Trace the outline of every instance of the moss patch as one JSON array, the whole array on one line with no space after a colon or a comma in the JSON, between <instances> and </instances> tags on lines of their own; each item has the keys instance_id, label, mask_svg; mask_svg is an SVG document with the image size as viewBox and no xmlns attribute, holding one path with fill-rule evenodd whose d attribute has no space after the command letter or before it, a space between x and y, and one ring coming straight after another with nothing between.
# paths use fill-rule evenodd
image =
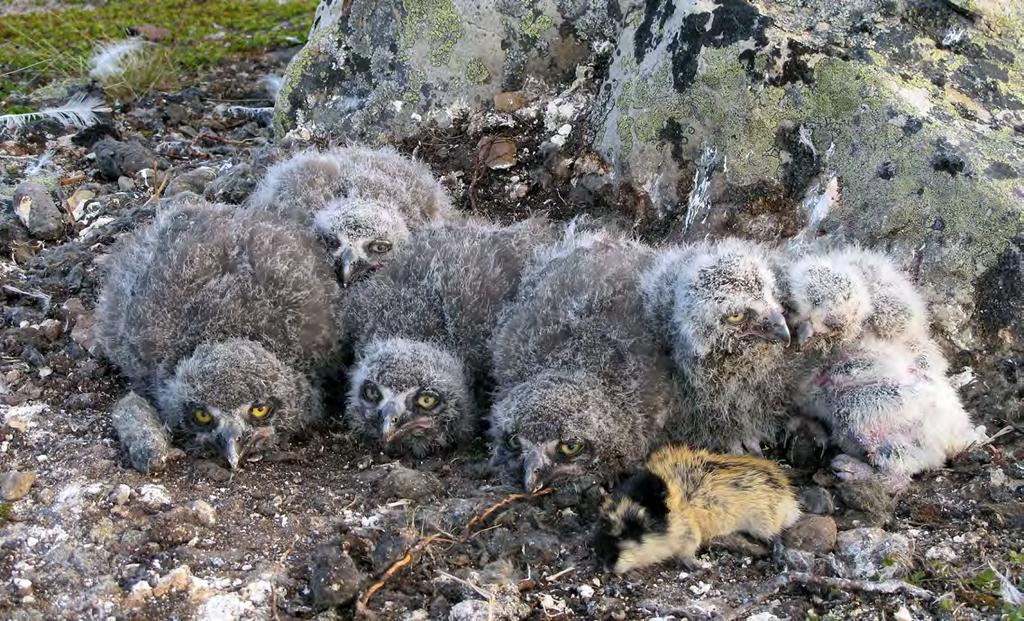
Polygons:
<instances>
[{"instance_id":1,"label":"moss patch","mask_svg":"<svg viewBox=\"0 0 1024 621\"><path fill-rule=\"evenodd\" d=\"M422 33L426 28L426 40L430 42L431 49L430 54L431 62L435 67L447 64L451 57L452 50L463 34L463 27L456 8L451 0L406 0L402 3L407 12L403 24L402 38L404 43L403 48L407 50L412 47L414 42L423 38Z\"/></svg>"},{"instance_id":2,"label":"moss patch","mask_svg":"<svg viewBox=\"0 0 1024 621\"><path fill-rule=\"evenodd\" d=\"M82 76L88 73L88 60L98 42L123 39L125 28L146 24L169 29L172 35L160 45L171 50L172 64L182 71L189 71L216 64L228 56L299 44L304 41L317 5L317 0L255 0L247 2L232 0L153 0L143 3L132 0L111 0L93 9L80 8L4 16L0 23L0 75L0 103L12 92L23 92L63 76Z\"/></svg>"}]
</instances>

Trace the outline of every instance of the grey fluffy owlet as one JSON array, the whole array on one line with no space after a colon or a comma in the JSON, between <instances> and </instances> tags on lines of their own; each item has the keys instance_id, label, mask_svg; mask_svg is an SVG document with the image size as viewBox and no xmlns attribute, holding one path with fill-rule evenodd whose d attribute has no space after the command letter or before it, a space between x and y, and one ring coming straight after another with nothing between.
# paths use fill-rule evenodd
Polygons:
<instances>
[{"instance_id":1,"label":"grey fluffy owlet","mask_svg":"<svg viewBox=\"0 0 1024 621\"><path fill-rule=\"evenodd\" d=\"M487 394L490 374L489 342L499 308L516 292L524 266L539 245L553 240L557 231L547 221L531 220L506 227L476 222L427 228L413 235L385 268L354 286L349 299L348 314L355 345L355 362L351 369L347 416L354 427L383 443L392 452L421 456L470 438L478 426L478 405Z\"/></svg>"},{"instance_id":2,"label":"grey fluffy owlet","mask_svg":"<svg viewBox=\"0 0 1024 621\"><path fill-rule=\"evenodd\" d=\"M305 229L265 214L252 214L224 206L192 201L160 213L154 223L132 234L114 250L96 311L98 340L107 357L121 369L137 389L155 399L162 426L185 439L187 449L217 448L233 468L245 453L302 430L322 414L316 380L336 359L339 341L338 304L341 293L315 238Z\"/></svg>"},{"instance_id":3,"label":"grey fluffy owlet","mask_svg":"<svg viewBox=\"0 0 1024 621\"><path fill-rule=\"evenodd\" d=\"M861 476L870 473L853 459L865 459L894 490L904 487L915 473L941 466L946 459L984 436L976 431L946 375L947 364L939 348L928 335L926 306L913 285L883 254L856 248L794 259L785 269L791 321L805 350L794 385L798 411L824 423L829 428L831 441L846 453L832 462L839 476Z\"/></svg>"},{"instance_id":4,"label":"grey fluffy owlet","mask_svg":"<svg viewBox=\"0 0 1024 621\"><path fill-rule=\"evenodd\" d=\"M671 377L671 362L644 319L638 276L650 263L654 252L647 247L603 232L575 233L544 251L529 271L514 302L504 309L493 346L497 393L490 417L494 464L518 475L527 490L568 477L590 476L604 482L628 464L643 458L658 437L666 417L679 406L677 386Z\"/></svg>"},{"instance_id":5,"label":"grey fluffy owlet","mask_svg":"<svg viewBox=\"0 0 1024 621\"><path fill-rule=\"evenodd\" d=\"M789 343L789 334L771 266L772 251L761 244L730 238L662 250L655 264L643 275L644 304L655 327L669 345L690 413L682 424L668 423L666 431L674 440L717 450L739 451L745 448L758 454L760 441L774 437L784 418L785 367L784 349Z\"/></svg>"},{"instance_id":6,"label":"grey fluffy owlet","mask_svg":"<svg viewBox=\"0 0 1024 621\"><path fill-rule=\"evenodd\" d=\"M392 148L345 147L322 152L310 150L300 153L271 167L249 202L251 208L284 214L312 227L330 252L338 277L343 284L350 284L363 273L381 266L412 232L430 223L453 217L454 213L448 196L426 164L400 154Z\"/></svg>"}]
</instances>

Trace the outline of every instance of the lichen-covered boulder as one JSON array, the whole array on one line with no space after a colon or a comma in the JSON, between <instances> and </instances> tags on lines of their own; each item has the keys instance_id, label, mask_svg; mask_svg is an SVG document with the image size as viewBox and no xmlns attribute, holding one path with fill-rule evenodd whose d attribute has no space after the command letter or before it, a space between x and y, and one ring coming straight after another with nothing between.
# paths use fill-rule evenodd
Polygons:
<instances>
[{"instance_id":1,"label":"lichen-covered boulder","mask_svg":"<svg viewBox=\"0 0 1024 621\"><path fill-rule=\"evenodd\" d=\"M590 42L614 37L620 15L616 0L554 0L478 2L469 0L321 0L308 44L292 59L276 102L275 129L279 135L299 125L316 136L376 143L412 135L427 121L449 122L454 107L474 107L501 92L520 88L527 76L559 83L572 75L579 60L588 56Z\"/></svg>"},{"instance_id":2,"label":"lichen-covered boulder","mask_svg":"<svg viewBox=\"0 0 1024 621\"><path fill-rule=\"evenodd\" d=\"M964 348L978 348L983 331L1010 335L998 322L1020 321L1023 299L1008 299L977 284L1007 282L1005 273L978 282L979 274L1019 261L1011 238L1022 231L1024 216L1024 20L1019 3L928 0L860 0L838 3L827 0L718 0L682 2L663 0L639 3L624 12L624 23L594 117L595 145L624 177L641 186L677 238L691 239L724 232L771 239L828 237L882 247L892 252L927 290L936 322L947 339Z\"/></svg>"}]
</instances>

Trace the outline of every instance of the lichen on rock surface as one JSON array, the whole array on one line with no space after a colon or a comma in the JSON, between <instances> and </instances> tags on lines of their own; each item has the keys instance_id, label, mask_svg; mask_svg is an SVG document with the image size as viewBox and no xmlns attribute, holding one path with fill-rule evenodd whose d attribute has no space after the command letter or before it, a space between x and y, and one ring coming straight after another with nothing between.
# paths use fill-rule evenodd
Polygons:
<instances>
[{"instance_id":1,"label":"lichen on rock surface","mask_svg":"<svg viewBox=\"0 0 1024 621\"><path fill-rule=\"evenodd\" d=\"M972 280L995 262L1024 223L1024 158L1020 134L1024 105L1020 95L1021 41L995 37L940 2L917 3L899 14L889 4L867 0L849 3L840 10L828 2L775 2L769 7L745 0L717 0L710 2L649 2L627 15L594 118L597 147L623 175L641 186L657 209L684 222L701 150L714 149L721 158L710 187L713 213L676 235L686 239L735 232L737 218L760 196L750 188L782 190L776 219L803 218L799 205L833 177L839 190L823 221L808 236L880 246L892 252L927 289L936 322L950 342L967 349L978 345L969 323L974 305ZM965 29L955 45L943 40L953 28ZM773 234L787 226L762 227Z\"/></svg>"},{"instance_id":2,"label":"lichen on rock surface","mask_svg":"<svg viewBox=\"0 0 1024 621\"><path fill-rule=\"evenodd\" d=\"M491 101L496 93L520 88L526 76L558 83L572 76L576 59L583 56L591 39L612 34L617 4L587 0L544 0L533 2L510 0L482 4L465 0L391 0L383 2L324 0L319 7L309 43L292 61L277 99L275 125L278 136L298 126L317 136L374 143L397 140L417 132L425 122L450 123L454 108Z\"/></svg>"}]
</instances>

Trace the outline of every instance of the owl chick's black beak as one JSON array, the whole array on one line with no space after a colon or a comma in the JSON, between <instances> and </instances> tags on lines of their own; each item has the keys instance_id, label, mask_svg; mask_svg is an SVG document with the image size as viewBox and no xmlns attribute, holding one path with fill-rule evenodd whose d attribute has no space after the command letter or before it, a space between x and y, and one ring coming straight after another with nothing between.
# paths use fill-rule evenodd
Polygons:
<instances>
[{"instance_id":1,"label":"owl chick's black beak","mask_svg":"<svg viewBox=\"0 0 1024 621\"><path fill-rule=\"evenodd\" d=\"M343 250L337 259L336 272L336 276L344 286L351 285L362 273L361 267L362 263L353 248L348 247Z\"/></svg>"},{"instance_id":2,"label":"owl chick's black beak","mask_svg":"<svg viewBox=\"0 0 1024 621\"><path fill-rule=\"evenodd\" d=\"M244 448L243 444L244 430L237 424L230 422L225 422L220 427L217 432L216 440L222 454L232 469L236 469L240 462Z\"/></svg>"},{"instance_id":3,"label":"owl chick's black beak","mask_svg":"<svg viewBox=\"0 0 1024 621\"><path fill-rule=\"evenodd\" d=\"M778 311L773 311L767 316L762 324L758 335L767 342L777 342L781 344L785 347L789 346L791 342L791 335L787 323L783 314Z\"/></svg>"},{"instance_id":4,"label":"owl chick's black beak","mask_svg":"<svg viewBox=\"0 0 1024 621\"><path fill-rule=\"evenodd\" d=\"M540 445L531 451L524 457L523 464L523 481L524 489L530 492L535 491L543 485L551 467L551 462Z\"/></svg>"},{"instance_id":5,"label":"owl chick's black beak","mask_svg":"<svg viewBox=\"0 0 1024 621\"><path fill-rule=\"evenodd\" d=\"M385 443L390 443L397 435L400 428L400 424L401 418L404 413L400 403L393 401L388 401L377 411L380 435Z\"/></svg>"}]
</instances>

